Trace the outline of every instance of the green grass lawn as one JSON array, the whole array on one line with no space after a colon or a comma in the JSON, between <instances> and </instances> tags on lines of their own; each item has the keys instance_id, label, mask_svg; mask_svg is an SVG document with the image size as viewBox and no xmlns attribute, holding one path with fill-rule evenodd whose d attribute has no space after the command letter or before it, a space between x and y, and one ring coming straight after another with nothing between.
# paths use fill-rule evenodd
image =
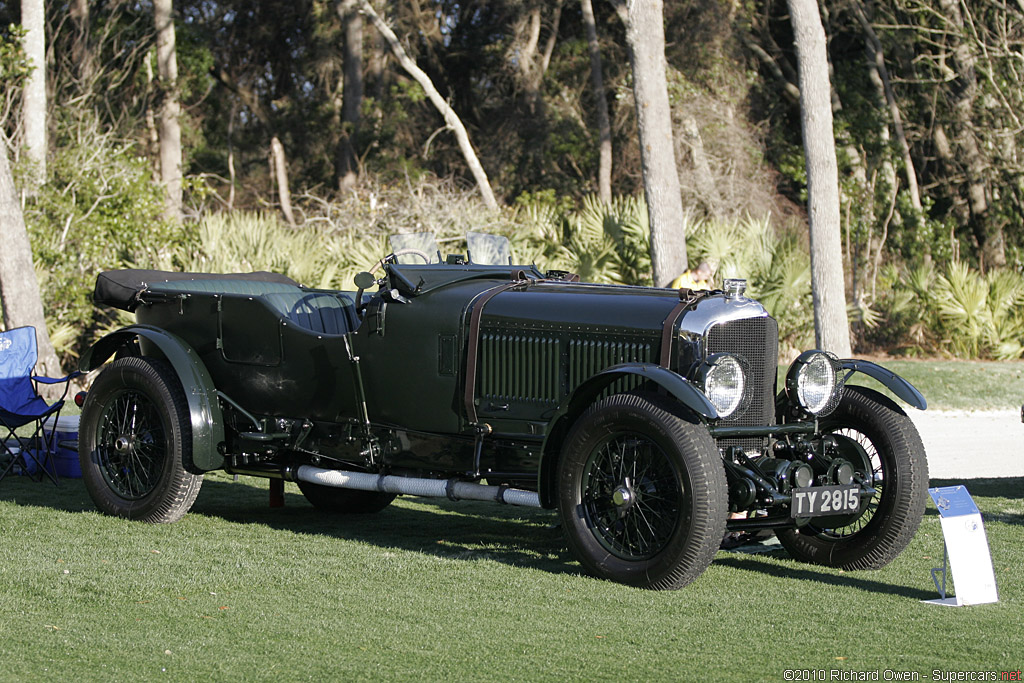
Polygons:
<instances>
[{"instance_id":1,"label":"green grass lawn","mask_svg":"<svg viewBox=\"0 0 1024 683\"><path fill-rule=\"evenodd\" d=\"M4 680L255 680L495 680L783 680L786 668L862 671L1017 670L1024 661L1024 479L967 481L984 515L1000 592L1000 603L955 609L920 603L937 596L928 571L942 562L942 536L936 512L930 509L913 543L893 564L878 572L845 572L798 564L780 550L758 555L720 552L710 569L690 587L676 592L645 591L582 576L565 548L553 514L538 510L404 498L377 515L336 519L317 513L290 487L284 509L269 509L265 481L209 475L192 513L173 525L150 526L96 514L80 480L64 480L59 488L14 477L0 483L0 663Z\"/></svg>"},{"instance_id":2,"label":"green grass lawn","mask_svg":"<svg viewBox=\"0 0 1024 683\"><path fill-rule=\"evenodd\" d=\"M1024 478L932 482L932 486L965 482L983 512L1000 594L998 603L957 609L921 603L937 596L928 570L942 563L943 543L937 514L931 504L915 540L894 563L877 572L845 572L796 563L781 548L762 554L720 552L707 573L677 593L644 591L586 577L566 550L554 513L513 507L404 498L377 515L334 518L316 513L290 484L285 508L269 509L266 481L209 474L192 512L176 524L152 526L97 514L80 480L62 480L59 487L11 475L0 484L0 680L496 680L787 680L786 669L809 669L807 680L840 680L838 672L913 672L1016 671L1024 665ZM917 384L934 408L1019 408L1024 364L899 361L885 364Z\"/></svg>"}]
</instances>

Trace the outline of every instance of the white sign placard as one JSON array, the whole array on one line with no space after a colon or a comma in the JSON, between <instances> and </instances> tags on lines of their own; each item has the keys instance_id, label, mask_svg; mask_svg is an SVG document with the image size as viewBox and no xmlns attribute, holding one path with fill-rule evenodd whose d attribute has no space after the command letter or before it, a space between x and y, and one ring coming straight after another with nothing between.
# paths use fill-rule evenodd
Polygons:
<instances>
[{"instance_id":1,"label":"white sign placard","mask_svg":"<svg viewBox=\"0 0 1024 683\"><path fill-rule=\"evenodd\" d=\"M939 511L947 555L956 593L955 597L929 601L933 603L959 606L998 602L998 595L988 542L980 512L964 485L928 489Z\"/></svg>"}]
</instances>

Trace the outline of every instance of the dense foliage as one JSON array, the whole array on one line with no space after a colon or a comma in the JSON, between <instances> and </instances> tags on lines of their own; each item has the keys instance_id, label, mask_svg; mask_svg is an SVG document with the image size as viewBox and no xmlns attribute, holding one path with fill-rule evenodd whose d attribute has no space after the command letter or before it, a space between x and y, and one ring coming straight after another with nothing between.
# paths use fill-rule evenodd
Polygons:
<instances>
[{"instance_id":1,"label":"dense foliage","mask_svg":"<svg viewBox=\"0 0 1024 683\"><path fill-rule=\"evenodd\" d=\"M163 201L160 187L154 183L149 162L135 153L131 146L117 141L113 136L98 129L95 122L66 120L60 128L61 134L48 166L49 182L46 188L25 201L25 211L34 253L34 259L52 339L58 351L69 350L93 327L94 311L91 294L96 272L130 263L151 263L181 237L181 230L164 222L160 217Z\"/></svg>"},{"instance_id":2,"label":"dense foliage","mask_svg":"<svg viewBox=\"0 0 1024 683\"><path fill-rule=\"evenodd\" d=\"M184 228L162 222L154 118L164 94L154 81L155 49L151 2L47 2L51 135L48 183L24 202L49 318L65 352L83 343L106 321L95 320L87 294L95 271L126 263L206 270L260 267L286 271L312 285L347 286L353 272L380 257L385 233L429 228L450 239L472 228L507 233L523 259L579 272L586 280L649 282L646 215L639 203L640 163L624 26L615 2L594 2L605 97L595 101L584 16L577 2L526 0L482 2L373 0L415 60L461 117L504 208L490 212L479 204L454 136L369 23L362 26L358 121L345 118L346 17L333 0L266 0L262 2L175 0L177 48L188 206ZM846 0L822 6L832 70L837 143L841 169L844 258L857 344L863 348L1001 358L1021 356L1024 190L1019 131L1024 98L1018 78L1024 52L1024 13L1017 5L969 0ZM812 334L806 233L801 210L806 192L795 80L795 59L785 1L763 0L757 3L667 2L664 16L676 150L688 216L691 263L711 259L723 275L744 275L783 325L785 348L805 346ZM18 96L29 65L19 49L19 4L0 1L0 123L17 157L19 139ZM278 224L275 180L266 161L272 136L283 142L300 232ZM607 106L611 123L613 204L595 201L599 158L596 106ZM361 174L357 187L340 189L341 148L350 141Z\"/></svg>"}]
</instances>

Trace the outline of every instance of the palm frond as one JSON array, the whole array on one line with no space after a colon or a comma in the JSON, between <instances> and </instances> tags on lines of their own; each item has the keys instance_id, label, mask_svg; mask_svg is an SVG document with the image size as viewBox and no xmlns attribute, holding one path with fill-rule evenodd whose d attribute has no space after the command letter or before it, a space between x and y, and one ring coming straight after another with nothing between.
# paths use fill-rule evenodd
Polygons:
<instances>
[{"instance_id":1,"label":"palm frond","mask_svg":"<svg viewBox=\"0 0 1024 683\"><path fill-rule=\"evenodd\" d=\"M987 308L988 287L982 276L968 268L964 262L956 261L949 264L945 275L937 276L934 290L938 314L949 330L952 350L960 355L968 357L977 357L981 348L983 334L988 313Z\"/></svg>"}]
</instances>

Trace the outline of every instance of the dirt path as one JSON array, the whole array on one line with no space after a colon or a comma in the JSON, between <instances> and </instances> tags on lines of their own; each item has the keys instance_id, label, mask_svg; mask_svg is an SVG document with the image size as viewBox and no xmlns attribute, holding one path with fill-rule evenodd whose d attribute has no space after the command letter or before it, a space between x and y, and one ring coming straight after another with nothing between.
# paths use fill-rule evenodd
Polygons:
<instances>
[{"instance_id":1,"label":"dirt path","mask_svg":"<svg viewBox=\"0 0 1024 683\"><path fill-rule=\"evenodd\" d=\"M984 477L1024 477L1024 428L1019 410L971 412L961 411L919 411L907 408L908 413L920 432L925 445L929 466L929 474L932 479L968 479Z\"/></svg>"}]
</instances>

